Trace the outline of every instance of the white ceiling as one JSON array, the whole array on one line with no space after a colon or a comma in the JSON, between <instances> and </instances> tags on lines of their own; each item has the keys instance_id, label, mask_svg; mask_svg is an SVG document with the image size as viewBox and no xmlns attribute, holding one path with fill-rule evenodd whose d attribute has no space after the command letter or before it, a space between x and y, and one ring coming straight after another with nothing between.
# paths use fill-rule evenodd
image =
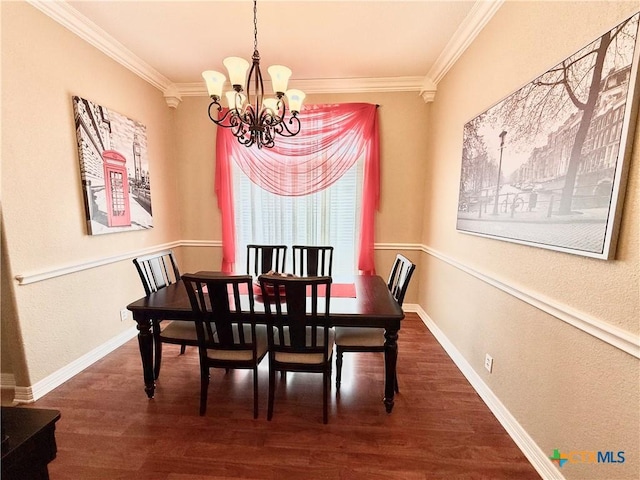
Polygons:
<instances>
[{"instance_id":1,"label":"white ceiling","mask_svg":"<svg viewBox=\"0 0 640 480\"><path fill-rule=\"evenodd\" d=\"M405 1L259 0L257 6L258 44L264 75L269 64L285 64L294 71L290 85L304 90L325 91L354 90L431 90L500 6L502 0L475 1L463 0L435 1ZM30 0L30 3L152 83L167 94L203 94L205 90L201 72L208 69L224 71L221 60L228 56L240 56L249 60L253 51L253 4L251 0L187 1L58 1Z\"/></svg>"}]
</instances>

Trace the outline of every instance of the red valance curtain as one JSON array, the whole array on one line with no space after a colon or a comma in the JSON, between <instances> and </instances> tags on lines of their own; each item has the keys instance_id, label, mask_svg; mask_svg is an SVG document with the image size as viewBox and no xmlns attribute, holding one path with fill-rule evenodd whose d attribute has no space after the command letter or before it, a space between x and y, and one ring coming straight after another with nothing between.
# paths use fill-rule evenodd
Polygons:
<instances>
[{"instance_id":1,"label":"red valance curtain","mask_svg":"<svg viewBox=\"0 0 640 480\"><path fill-rule=\"evenodd\" d=\"M272 193L285 196L297 196L306 195L325 189L336 181L364 154L364 178L360 246L358 269L365 274L375 274L373 249L374 231L374 214L379 205L379 141L376 105L362 103L305 106L300 115L301 131L296 137L277 137L275 146L271 149L248 148L237 142L230 129L217 128L216 167L216 192L222 217L223 271L233 272L235 261L235 237L233 197L231 173L231 161L235 161L252 182Z\"/></svg>"}]
</instances>

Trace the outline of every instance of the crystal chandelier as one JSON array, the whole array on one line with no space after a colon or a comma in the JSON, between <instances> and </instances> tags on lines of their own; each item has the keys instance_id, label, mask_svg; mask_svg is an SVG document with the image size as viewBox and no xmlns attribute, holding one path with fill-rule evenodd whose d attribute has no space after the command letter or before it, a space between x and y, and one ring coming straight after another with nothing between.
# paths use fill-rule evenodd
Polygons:
<instances>
[{"instance_id":1,"label":"crystal chandelier","mask_svg":"<svg viewBox=\"0 0 640 480\"><path fill-rule=\"evenodd\" d=\"M208 109L209 118L217 125L226 128L230 128L239 142L248 147L256 144L258 148L273 148L276 135L291 137L300 132L300 121L298 117L305 95L302 91L293 89L287 90L287 84L292 72L289 68L281 65L273 65L268 68L275 97L265 99L262 75L260 69L260 58L257 46L257 0L254 0L254 49L251 68L247 78L246 74L250 64L245 59L238 57L229 57L222 61L228 72L232 90L225 93L229 109L220 117L222 91L226 78L224 74L209 70L201 73L206 82L208 93L212 100ZM287 102L290 116L287 120ZM246 95L244 94L245 78L246 76ZM217 107L217 114L213 115L214 107Z\"/></svg>"}]
</instances>

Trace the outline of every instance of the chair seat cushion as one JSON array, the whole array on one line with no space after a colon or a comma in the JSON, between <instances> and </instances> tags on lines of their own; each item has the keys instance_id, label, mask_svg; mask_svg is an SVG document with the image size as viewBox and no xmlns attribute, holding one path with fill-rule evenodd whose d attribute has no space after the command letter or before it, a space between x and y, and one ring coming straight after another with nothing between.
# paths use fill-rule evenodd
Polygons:
<instances>
[{"instance_id":1,"label":"chair seat cushion","mask_svg":"<svg viewBox=\"0 0 640 480\"><path fill-rule=\"evenodd\" d=\"M209 349L207 351L207 356L212 359L217 360L242 361L249 361L253 359L253 354L251 350L231 350ZM265 325L256 325L256 355L259 360L267 351L267 330ZM251 326L246 323L243 327L245 338L247 340L251 338Z\"/></svg>"},{"instance_id":2,"label":"chair seat cushion","mask_svg":"<svg viewBox=\"0 0 640 480\"><path fill-rule=\"evenodd\" d=\"M197 335L195 326L195 322L189 321L173 321L164 326L161 332L161 337L183 340L197 342Z\"/></svg>"},{"instance_id":3,"label":"chair seat cushion","mask_svg":"<svg viewBox=\"0 0 640 480\"><path fill-rule=\"evenodd\" d=\"M385 339L384 336L384 329L380 328L341 327L336 327L336 336L335 341L338 346L372 347L380 347L384 346Z\"/></svg>"},{"instance_id":4,"label":"chair seat cushion","mask_svg":"<svg viewBox=\"0 0 640 480\"><path fill-rule=\"evenodd\" d=\"M310 365L318 364L322 364L324 360L324 355L319 353L300 353L280 352L276 351L274 354L276 362L287 363L294 363ZM335 332L333 328L328 329L328 353L329 351L328 358L330 358L335 344ZM311 345L311 327L307 327L307 344ZM288 327L284 327L285 333L285 342L288 338ZM319 330L319 341L321 344L322 340L323 330ZM274 343L278 344L278 340L277 336L274 336Z\"/></svg>"}]
</instances>

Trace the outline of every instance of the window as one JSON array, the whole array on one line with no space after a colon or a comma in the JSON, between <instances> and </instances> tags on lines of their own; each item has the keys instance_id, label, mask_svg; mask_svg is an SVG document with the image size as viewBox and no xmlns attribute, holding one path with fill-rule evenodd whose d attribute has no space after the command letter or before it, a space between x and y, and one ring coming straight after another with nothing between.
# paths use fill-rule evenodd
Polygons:
<instances>
[{"instance_id":1,"label":"window","mask_svg":"<svg viewBox=\"0 0 640 480\"><path fill-rule=\"evenodd\" d=\"M215 189L221 214L222 230L222 272L244 271L241 260L247 249L242 247L248 242L272 242L279 238L282 243L289 245L299 242L309 244L329 243L334 246L334 273L343 271L352 275L355 269L364 274L375 274L374 249L374 217L379 204L380 162L377 105L361 103L306 106L301 119L302 127L300 134L292 138L280 138L274 147L261 149L247 148L238 143L229 129L217 128Z\"/></svg>"},{"instance_id":2,"label":"window","mask_svg":"<svg viewBox=\"0 0 640 480\"><path fill-rule=\"evenodd\" d=\"M234 162L232 169L234 196L236 235L236 271L242 271L246 262L246 245L252 243L262 244L309 245L334 245L333 276L350 275L357 273L358 244L360 226L364 159L360 158L340 179L328 188L312 194L300 196L281 196L267 191L252 182ZM287 254L286 271L292 271L292 251Z\"/></svg>"}]
</instances>

